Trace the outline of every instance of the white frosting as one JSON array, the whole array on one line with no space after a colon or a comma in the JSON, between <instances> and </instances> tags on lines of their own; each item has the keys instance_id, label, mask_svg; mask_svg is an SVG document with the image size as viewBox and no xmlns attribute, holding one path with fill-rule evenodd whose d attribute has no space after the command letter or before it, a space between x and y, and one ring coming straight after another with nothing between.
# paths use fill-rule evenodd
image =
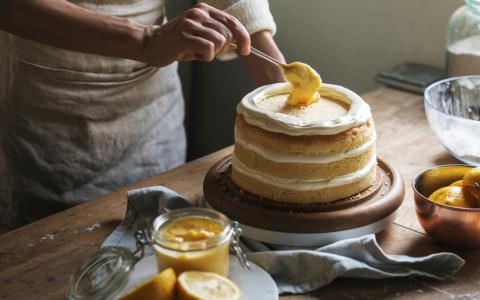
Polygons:
<instances>
[{"instance_id":1,"label":"white frosting","mask_svg":"<svg viewBox=\"0 0 480 300\"><path fill-rule=\"evenodd\" d=\"M372 157L365 167L355 172L330 178L306 180L292 179L274 176L254 170L248 167L234 156L232 159L232 168L246 176L255 179L255 180L278 188L299 191L308 191L340 186L360 181L372 171L372 169L376 167L376 155L372 155Z\"/></svg>"},{"instance_id":2,"label":"white frosting","mask_svg":"<svg viewBox=\"0 0 480 300\"><path fill-rule=\"evenodd\" d=\"M268 160L280 163L327 163L353 157L359 156L367 151L375 144L376 138L376 134L374 130L371 137L368 141L356 148L343 152L331 154L299 154L286 152L267 149L247 142L240 137L235 130L235 143L240 145L244 148L252 151Z\"/></svg>"},{"instance_id":3,"label":"white frosting","mask_svg":"<svg viewBox=\"0 0 480 300\"><path fill-rule=\"evenodd\" d=\"M340 133L354 127L367 123L372 118L369 105L357 94L341 86L329 84L322 84L322 89L329 89L344 96L349 106L347 114L337 119L305 122L302 118L278 112L274 112L262 109L257 105L258 102L275 95L287 93L291 92L291 87L289 83L278 83L258 88L245 96L237 107L237 113L241 114L247 123L251 125L257 126L267 131L281 133L294 136L307 135L331 135Z\"/></svg>"}]
</instances>

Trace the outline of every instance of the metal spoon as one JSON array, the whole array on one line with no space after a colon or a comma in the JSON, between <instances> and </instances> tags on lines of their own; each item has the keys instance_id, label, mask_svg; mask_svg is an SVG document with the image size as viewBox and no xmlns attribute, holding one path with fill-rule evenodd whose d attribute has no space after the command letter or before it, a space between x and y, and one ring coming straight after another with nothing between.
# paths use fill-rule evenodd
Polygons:
<instances>
[{"instance_id":1,"label":"metal spoon","mask_svg":"<svg viewBox=\"0 0 480 300\"><path fill-rule=\"evenodd\" d=\"M263 59L271 63L279 66L283 69L289 68L288 67L288 65L279 61L276 59L253 47L254 46L250 46L250 48L251 54L255 54L254 55ZM236 49L237 47L236 43L235 42L231 42L231 45L232 49Z\"/></svg>"}]
</instances>

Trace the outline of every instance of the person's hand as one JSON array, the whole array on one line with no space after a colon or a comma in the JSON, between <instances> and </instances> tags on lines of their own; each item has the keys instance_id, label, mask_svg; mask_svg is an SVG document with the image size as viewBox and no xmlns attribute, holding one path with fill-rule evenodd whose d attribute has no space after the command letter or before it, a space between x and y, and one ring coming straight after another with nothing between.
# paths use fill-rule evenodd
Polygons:
<instances>
[{"instance_id":1,"label":"person's hand","mask_svg":"<svg viewBox=\"0 0 480 300\"><path fill-rule=\"evenodd\" d=\"M247 69L257 85L260 86L273 83L281 82L285 82L286 80L282 71L279 67L256 56L252 55L244 57L242 59ZM254 47L283 63L285 63L285 58L277 46L270 32L266 30L255 33L251 35L251 42Z\"/></svg>"},{"instance_id":2,"label":"person's hand","mask_svg":"<svg viewBox=\"0 0 480 300\"><path fill-rule=\"evenodd\" d=\"M160 67L168 65L175 61L188 61L192 60L211 61L225 48L230 46L230 43L235 39L237 46L237 53L240 55L248 55L250 52L250 37L247 31L241 23L234 17L204 3L200 3L162 26L153 26L146 29L146 38L142 60L151 65Z\"/></svg>"}]
</instances>

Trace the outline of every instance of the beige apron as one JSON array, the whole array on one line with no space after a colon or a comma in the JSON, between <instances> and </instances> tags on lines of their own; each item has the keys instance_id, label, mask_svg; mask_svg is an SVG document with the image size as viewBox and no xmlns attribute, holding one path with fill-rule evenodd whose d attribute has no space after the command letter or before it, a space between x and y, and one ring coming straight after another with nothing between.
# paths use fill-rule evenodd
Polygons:
<instances>
[{"instance_id":1,"label":"beige apron","mask_svg":"<svg viewBox=\"0 0 480 300\"><path fill-rule=\"evenodd\" d=\"M183 163L185 159L185 136L183 124L184 104L175 64L159 69L134 61L75 52L51 47L0 32L0 91L0 224L0 231L41 218L52 213L105 194L133 182L141 180ZM143 24L161 24L164 20L164 4L162 0L84 0L70 2L101 13L131 18Z\"/></svg>"}]
</instances>

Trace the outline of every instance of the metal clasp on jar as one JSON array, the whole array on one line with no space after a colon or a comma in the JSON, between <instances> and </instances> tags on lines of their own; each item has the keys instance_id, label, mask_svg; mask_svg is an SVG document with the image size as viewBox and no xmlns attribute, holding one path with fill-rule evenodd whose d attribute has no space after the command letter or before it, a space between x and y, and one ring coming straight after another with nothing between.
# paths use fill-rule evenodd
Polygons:
<instances>
[{"instance_id":1,"label":"metal clasp on jar","mask_svg":"<svg viewBox=\"0 0 480 300\"><path fill-rule=\"evenodd\" d=\"M138 230L135 234L136 244L137 249L133 252L133 255L136 261L137 262L143 258L145 253L145 246L150 245L148 246L153 246L153 242L151 238L151 234L149 230L145 228L146 229L142 229Z\"/></svg>"},{"instance_id":2,"label":"metal clasp on jar","mask_svg":"<svg viewBox=\"0 0 480 300\"><path fill-rule=\"evenodd\" d=\"M244 268L252 269L246 255L242 249L241 248L239 243L239 239L242 231L237 221L232 221L232 232L233 234L230 248L235 254L239 260L240 264Z\"/></svg>"}]
</instances>

